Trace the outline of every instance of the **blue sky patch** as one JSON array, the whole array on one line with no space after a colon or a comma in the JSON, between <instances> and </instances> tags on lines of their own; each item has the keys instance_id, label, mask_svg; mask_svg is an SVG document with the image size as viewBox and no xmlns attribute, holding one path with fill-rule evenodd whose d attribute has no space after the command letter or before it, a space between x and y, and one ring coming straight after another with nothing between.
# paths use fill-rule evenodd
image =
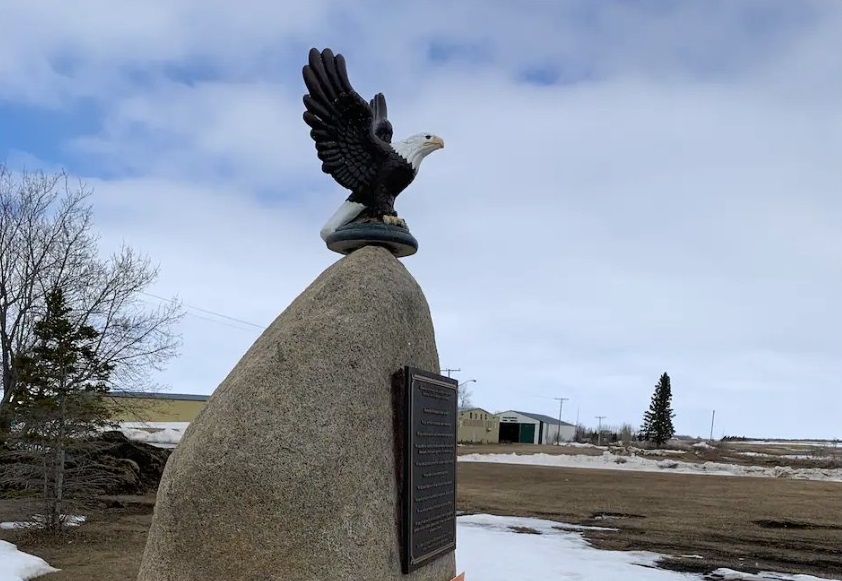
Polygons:
<instances>
[{"instance_id":1,"label":"blue sky patch","mask_svg":"<svg viewBox=\"0 0 842 581\"><path fill-rule=\"evenodd\" d=\"M574 84L586 81L592 79L593 75L586 67L569 65L567 66L551 64L537 64L524 67L515 72L515 78L520 82L527 84L542 86L550 86L566 84Z\"/></svg>"},{"instance_id":2,"label":"blue sky patch","mask_svg":"<svg viewBox=\"0 0 842 581\"><path fill-rule=\"evenodd\" d=\"M491 62L493 58L493 53L492 49L489 45L482 43L475 43L461 42L453 40L437 39L429 42L426 48L426 56L429 62L439 65L454 63L482 64Z\"/></svg>"},{"instance_id":3,"label":"blue sky patch","mask_svg":"<svg viewBox=\"0 0 842 581\"><path fill-rule=\"evenodd\" d=\"M15 103L0 103L0 160L7 160L18 152L28 152L49 165L59 165L73 171L78 171L82 169L67 144L69 140L81 134L91 134L98 131L100 123L100 114L95 104L89 100L80 100L74 102L64 109L56 110Z\"/></svg>"}]
</instances>

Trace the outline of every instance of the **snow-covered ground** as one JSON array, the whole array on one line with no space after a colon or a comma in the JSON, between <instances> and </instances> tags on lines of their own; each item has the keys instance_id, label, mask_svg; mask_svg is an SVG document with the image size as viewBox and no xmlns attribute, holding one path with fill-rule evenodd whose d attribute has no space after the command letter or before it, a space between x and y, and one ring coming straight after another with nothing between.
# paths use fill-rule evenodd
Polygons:
<instances>
[{"instance_id":1,"label":"snow-covered ground","mask_svg":"<svg viewBox=\"0 0 842 581\"><path fill-rule=\"evenodd\" d=\"M789 440L773 440L737 440L728 443L731 445L756 445L779 446L788 446L797 447L801 446L818 447L842 448L842 440L797 441Z\"/></svg>"},{"instance_id":2,"label":"snow-covered ground","mask_svg":"<svg viewBox=\"0 0 842 581\"><path fill-rule=\"evenodd\" d=\"M482 515L459 516L457 534L457 571L466 571L466 581L508 581L512 579L543 579L557 581L600 581L612 579L632 579L636 581L723 580L738 581L821 581L817 577L806 575L791 575L769 572L752 575L728 569L719 569L707 576L669 571L655 568L661 554L638 551L608 551L595 548L583 538L581 533L569 530L560 530L559 523L536 519ZM511 527L523 527L541 534L515 533Z\"/></svg>"},{"instance_id":3,"label":"snow-covered ground","mask_svg":"<svg viewBox=\"0 0 842 581\"><path fill-rule=\"evenodd\" d=\"M174 448L180 440L190 422L121 422L118 429L131 440L144 442L157 447L166 448Z\"/></svg>"},{"instance_id":4,"label":"snow-covered ground","mask_svg":"<svg viewBox=\"0 0 842 581\"><path fill-rule=\"evenodd\" d=\"M41 558L22 552L17 549L16 545L0 540L0 581L24 581L49 573L58 571Z\"/></svg>"},{"instance_id":5,"label":"snow-covered ground","mask_svg":"<svg viewBox=\"0 0 842 581\"><path fill-rule=\"evenodd\" d=\"M36 515L29 521L5 522L0 522L0 530L7 530L22 529L34 527L38 527L43 525L44 519L42 515ZM86 517L81 515L62 515L64 522L64 526L69 527L79 526L86 521Z\"/></svg>"},{"instance_id":6,"label":"snow-covered ground","mask_svg":"<svg viewBox=\"0 0 842 581\"><path fill-rule=\"evenodd\" d=\"M734 454L748 457L771 458L777 458L799 460L806 460L817 459L817 456L810 454L772 454L760 452L748 451L735 451Z\"/></svg>"},{"instance_id":7,"label":"snow-covered ground","mask_svg":"<svg viewBox=\"0 0 842 581\"><path fill-rule=\"evenodd\" d=\"M796 468L782 466L772 467L751 466L713 462L693 463L670 459L653 459L637 456L618 456L605 451L601 456L574 455L524 454L471 454L460 456L457 461L466 462L498 463L563 467L657 472L680 474L694 474L786 478L842 482L842 469Z\"/></svg>"},{"instance_id":8,"label":"snow-covered ground","mask_svg":"<svg viewBox=\"0 0 842 581\"><path fill-rule=\"evenodd\" d=\"M182 432L189 426L189 422L121 422L119 425L121 429L151 429L155 430L166 429L170 429L176 432Z\"/></svg>"},{"instance_id":9,"label":"snow-covered ground","mask_svg":"<svg viewBox=\"0 0 842 581\"><path fill-rule=\"evenodd\" d=\"M728 569L718 569L708 576L657 569L656 565L661 555L650 552L609 551L597 549L589 544L575 526L542 520L481 514L461 516L457 519L457 571L466 573L466 581L506 581L531 578L558 581L603 581L609 579L633 579L637 581L726 580L739 581L827 581L816 577L805 575L789 575L771 572L752 575ZM18 551L14 545L0 541L0 581L25 581L57 570L39 558ZM530 532L515 532L516 527Z\"/></svg>"},{"instance_id":10,"label":"snow-covered ground","mask_svg":"<svg viewBox=\"0 0 842 581\"><path fill-rule=\"evenodd\" d=\"M626 448L626 450L636 455L647 456L658 456L681 455L685 454L685 450L663 449L644 449L630 446Z\"/></svg>"}]
</instances>

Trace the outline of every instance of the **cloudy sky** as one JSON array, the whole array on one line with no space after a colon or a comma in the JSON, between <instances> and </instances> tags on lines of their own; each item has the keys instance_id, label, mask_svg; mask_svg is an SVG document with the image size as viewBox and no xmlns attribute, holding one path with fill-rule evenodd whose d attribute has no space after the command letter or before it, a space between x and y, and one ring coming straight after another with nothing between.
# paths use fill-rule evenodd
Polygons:
<instances>
[{"instance_id":1,"label":"cloudy sky","mask_svg":"<svg viewBox=\"0 0 842 581\"><path fill-rule=\"evenodd\" d=\"M321 171L301 115L302 69L309 47L330 47L346 56L352 81L362 95L385 92L397 137L428 130L442 136L448 146L425 160L419 177L395 206L421 243L420 253L403 261L425 289L434 317L442 367L459 368L459 380L475 379L473 402L493 411L516 409L556 415L565 396L564 420L638 425L660 373L671 374L678 432L706 436L716 409L715 436L842 437L842 3L830 0L582 1L475 0L402 2L150 0L113 2L4 0L0 28L0 158L13 168L66 169L95 188L94 210L105 253L124 241L160 263L161 275L151 294L180 297L191 309L182 323L182 353L158 379L175 392L210 393L259 334L337 255L326 250L317 231L347 194Z\"/></svg>"}]
</instances>

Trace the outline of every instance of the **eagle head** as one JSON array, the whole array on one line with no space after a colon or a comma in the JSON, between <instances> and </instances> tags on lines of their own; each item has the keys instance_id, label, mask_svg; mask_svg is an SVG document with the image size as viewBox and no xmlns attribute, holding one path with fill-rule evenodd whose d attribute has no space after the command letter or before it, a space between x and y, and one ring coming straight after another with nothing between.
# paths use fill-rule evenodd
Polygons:
<instances>
[{"instance_id":1,"label":"eagle head","mask_svg":"<svg viewBox=\"0 0 842 581\"><path fill-rule=\"evenodd\" d=\"M392 144L393 149L412 166L413 170L417 172L421 162L425 157L434 151L444 147L444 142L441 137L431 133L419 133L406 138Z\"/></svg>"}]
</instances>

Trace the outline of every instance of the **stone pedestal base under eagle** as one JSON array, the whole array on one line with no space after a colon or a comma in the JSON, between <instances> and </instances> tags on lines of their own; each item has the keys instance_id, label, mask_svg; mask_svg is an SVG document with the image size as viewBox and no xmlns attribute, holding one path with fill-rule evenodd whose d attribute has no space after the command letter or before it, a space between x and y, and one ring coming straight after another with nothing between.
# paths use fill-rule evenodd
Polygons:
<instances>
[{"instance_id":1,"label":"stone pedestal base under eagle","mask_svg":"<svg viewBox=\"0 0 842 581\"><path fill-rule=\"evenodd\" d=\"M434 151L444 147L443 139L430 133L420 133L392 143L392 125L388 119L385 97L379 92L369 103L354 90L349 81L344 57L327 49L320 52L314 48L309 51L309 63L303 67L303 78L309 92L302 97L306 109L302 117L309 128L324 172L330 175L342 186L352 191L350 195L323 227L320 234L330 249L345 254L369 244L384 245L399 257L415 253L418 244L394 209L395 198L414 180L423 159Z\"/></svg>"}]
</instances>

